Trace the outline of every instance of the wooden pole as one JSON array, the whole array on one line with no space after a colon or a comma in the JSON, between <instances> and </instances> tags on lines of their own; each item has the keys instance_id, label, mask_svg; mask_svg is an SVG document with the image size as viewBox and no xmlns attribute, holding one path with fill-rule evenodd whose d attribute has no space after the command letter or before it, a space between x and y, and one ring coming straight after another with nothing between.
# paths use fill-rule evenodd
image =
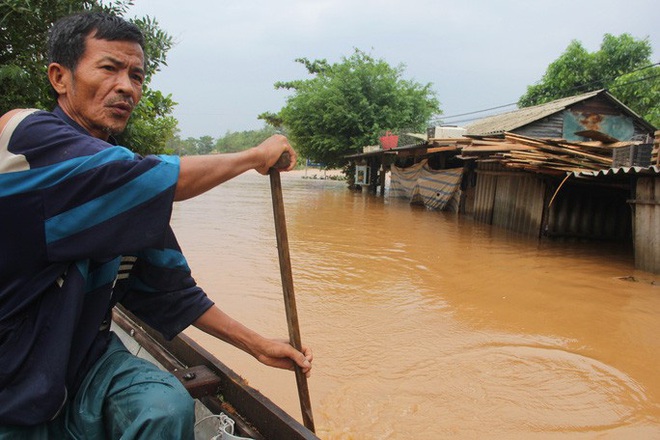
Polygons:
<instances>
[{"instance_id":1,"label":"wooden pole","mask_svg":"<svg viewBox=\"0 0 660 440\"><path fill-rule=\"evenodd\" d=\"M274 218L280 269L290 341L293 347L302 352L302 347L295 299L287 233L281 182L279 171L275 168L271 168L269 172L273 205ZM315 431L308 386L306 377L301 368L296 363L295 373L304 426L313 432Z\"/></svg>"}]
</instances>

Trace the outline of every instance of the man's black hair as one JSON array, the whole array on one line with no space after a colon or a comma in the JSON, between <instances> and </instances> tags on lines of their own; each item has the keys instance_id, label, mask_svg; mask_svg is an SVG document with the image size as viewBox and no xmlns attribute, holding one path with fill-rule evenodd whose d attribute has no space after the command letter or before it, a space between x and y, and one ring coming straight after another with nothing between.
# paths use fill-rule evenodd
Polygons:
<instances>
[{"instance_id":1,"label":"man's black hair","mask_svg":"<svg viewBox=\"0 0 660 440\"><path fill-rule=\"evenodd\" d=\"M48 63L57 63L72 70L76 68L85 50L85 41L87 36L91 35L95 38L108 41L127 41L139 43L144 52L144 36L138 27L120 17L100 12L84 12L65 17L57 21L49 31L48 46Z\"/></svg>"}]
</instances>

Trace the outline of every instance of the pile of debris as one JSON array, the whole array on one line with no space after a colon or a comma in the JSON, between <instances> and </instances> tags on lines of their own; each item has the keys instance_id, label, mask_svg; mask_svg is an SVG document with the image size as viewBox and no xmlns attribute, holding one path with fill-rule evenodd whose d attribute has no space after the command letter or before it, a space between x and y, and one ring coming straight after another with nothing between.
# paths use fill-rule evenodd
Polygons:
<instances>
[{"instance_id":1,"label":"pile of debris","mask_svg":"<svg viewBox=\"0 0 660 440\"><path fill-rule=\"evenodd\" d=\"M646 155L646 148L640 148L646 145L639 142L623 142L610 138L601 138L597 140L581 142L568 141L563 139L534 138L512 133L504 133L504 139L483 137L473 138L469 145L463 146L460 157L464 159L474 159L480 162L498 162L507 167L517 169L547 174L562 175L568 172L591 170L597 171L619 166L650 166L651 148L648 149L648 160L643 156L641 160L650 163L646 165L637 162L639 157ZM579 134L594 139L598 135L584 132Z\"/></svg>"}]
</instances>

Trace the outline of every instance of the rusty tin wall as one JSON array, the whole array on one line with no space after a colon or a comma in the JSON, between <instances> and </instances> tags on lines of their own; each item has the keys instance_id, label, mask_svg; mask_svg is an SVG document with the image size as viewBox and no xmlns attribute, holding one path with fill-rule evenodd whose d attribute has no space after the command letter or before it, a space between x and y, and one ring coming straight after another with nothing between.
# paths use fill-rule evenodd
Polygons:
<instances>
[{"instance_id":1,"label":"rusty tin wall","mask_svg":"<svg viewBox=\"0 0 660 440\"><path fill-rule=\"evenodd\" d=\"M627 185L613 186L606 186L594 184L583 184L569 180L555 195L552 205L548 205L561 179L524 172L510 171L495 163L479 163L477 169L477 180L474 195L473 211L475 220L502 227L531 236L541 236L626 241L632 241L632 217L629 203L630 189Z\"/></svg>"},{"instance_id":2,"label":"rusty tin wall","mask_svg":"<svg viewBox=\"0 0 660 440\"><path fill-rule=\"evenodd\" d=\"M537 176L528 173L507 171L498 164L480 163L477 170L477 181L474 202L474 216L476 220L525 234L539 236L543 215L543 206L545 195L545 182Z\"/></svg>"}]
</instances>

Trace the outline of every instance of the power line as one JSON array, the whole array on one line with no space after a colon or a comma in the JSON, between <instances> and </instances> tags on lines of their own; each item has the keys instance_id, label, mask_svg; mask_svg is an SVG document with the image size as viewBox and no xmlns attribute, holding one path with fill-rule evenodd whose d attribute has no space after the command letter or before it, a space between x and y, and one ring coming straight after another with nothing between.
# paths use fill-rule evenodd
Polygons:
<instances>
[{"instance_id":1,"label":"power line","mask_svg":"<svg viewBox=\"0 0 660 440\"><path fill-rule=\"evenodd\" d=\"M459 117L477 114L508 107L518 104L515 102L480 110L472 111L470 112L446 116L440 115L433 119L437 121L442 120L442 121ZM622 74L613 78L606 80L609 81L613 81L613 80L632 73L650 68L660 65L660 61L656 63L641 67ZM598 83L602 84L605 80L597 80L576 86L568 90L570 92L574 92L582 90L586 87ZM617 88L626 85L654 78L660 75L649 76L612 87L610 88ZM474 118L466 119L453 121L450 123L456 123L474 120Z\"/></svg>"},{"instance_id":2,"label":"power line","mask_svg":"<svg viewBox=\"0 0 660 440\"><path fill-rule=\"evenodd\" d=\"M455 115L447 116L441 116L440 118L444 119L458 117L470 115L498 109L507 107L518 104L515 102L513 103L507 104L494 107L486 109L459 114Z\"/></svg>"},{"instance_id":3,"label":"power line","mask_svg":"<svg viewBox=\"0 0 660 440\"><path fill-rule=\"evenodd\" d=\"M650 76L634 80L624 83L616 85L609 87L609 89L613 89L621 87L627 85L647 80L652 79L658 77L660 77L660 74Z\"/></svg>"},{"instance_id":4,"label":"power line","mask_svg":"<svg viewBox=\"0 0 660 440\"><path fill-rule=\"evenodd\" d=\"M656 62L656 63L641 67L621 74L617 76L607 78L603 78L596 80L580 85L574 87L568 90L568 92L573 92L582 91L589 88L590 86L598 84L602 89L606 83L610 83L615 80L622 77L632 73L647 69L660 65L660 62Z\"/></svg>"}]
</instances>

